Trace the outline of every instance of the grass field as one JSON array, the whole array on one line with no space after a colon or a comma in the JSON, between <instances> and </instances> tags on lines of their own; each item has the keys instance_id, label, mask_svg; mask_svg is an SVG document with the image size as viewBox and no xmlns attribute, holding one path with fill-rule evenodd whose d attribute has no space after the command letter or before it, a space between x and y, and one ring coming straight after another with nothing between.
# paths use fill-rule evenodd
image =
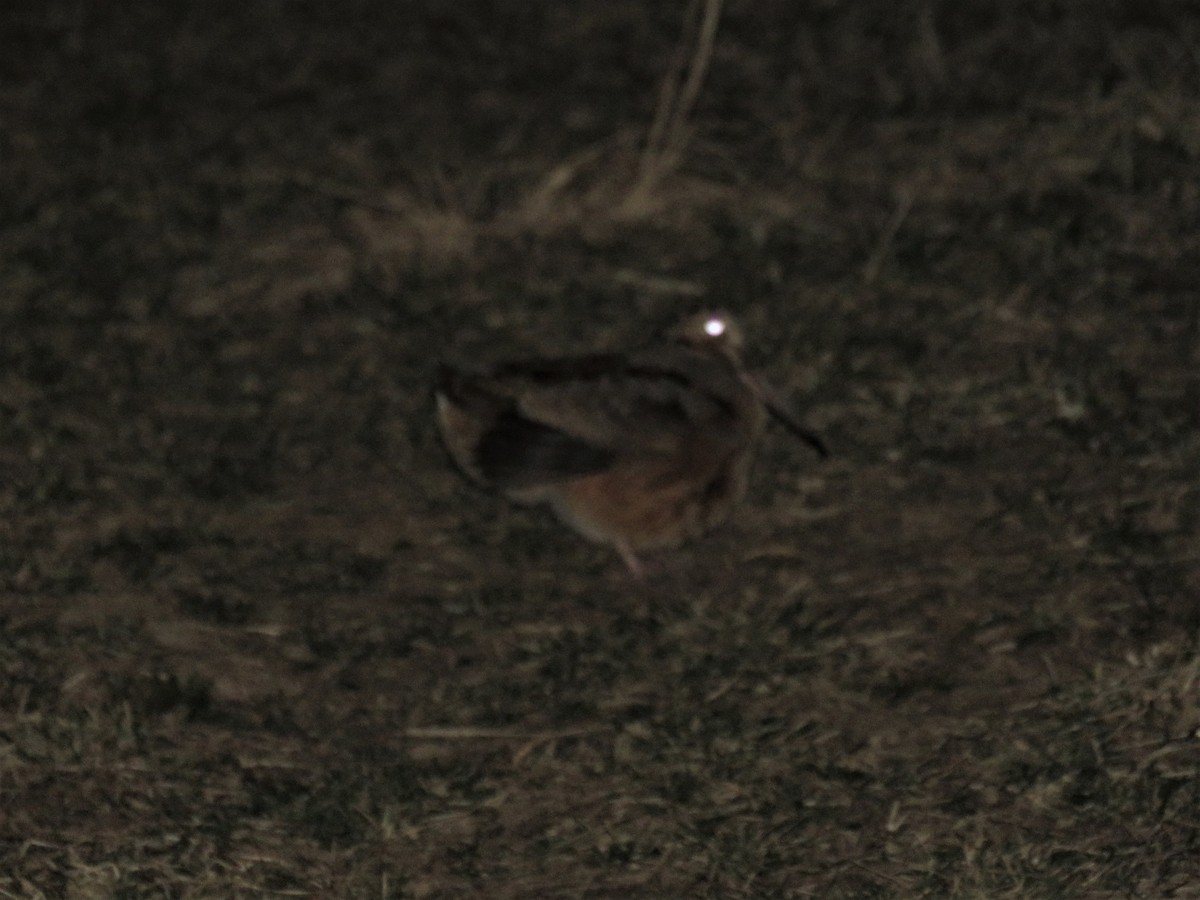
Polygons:
<instances>
[{"instance_id":1,"label":"grass field","mask_svg":"<svg viewBox=\"0 0 1200 900\"><path fill-rule=\"evenodd\" d=\"M784 0L598 5L433 0L171 4L11 0L0 13L0 712L0 898L1054 898L1200 898L1200 13L1178 2ZM752 364L789 394L834 450L822 463L779 428L767 432L745 504L711 536L653 558L653 576L635 581L614 554L462 480L434 432L430 386L439 361L627 346L703 306L728 307L744 322Z\"/></svg>"}]
</instances>

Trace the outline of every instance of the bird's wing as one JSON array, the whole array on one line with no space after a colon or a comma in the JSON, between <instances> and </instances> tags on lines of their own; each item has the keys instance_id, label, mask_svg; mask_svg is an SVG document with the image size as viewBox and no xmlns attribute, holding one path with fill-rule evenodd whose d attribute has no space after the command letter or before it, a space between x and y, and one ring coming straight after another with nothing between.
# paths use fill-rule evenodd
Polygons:
<instances>
[{"instance_id":1,"label":"bird's wing","mask_svg":"<svg viewBox=\"0 0 1200 900\"><path fill-rule=\"evenodd\" d=\"M751 440L760 403L727 359L671 344L626 355L602 355L504 363L484 375L457 375L457 385L451 394L468 419L470 463L479 478L503 488L529 488L605 471L622 463L681 454L699 443L737 448Z\"/></svg>"}]
</instances>

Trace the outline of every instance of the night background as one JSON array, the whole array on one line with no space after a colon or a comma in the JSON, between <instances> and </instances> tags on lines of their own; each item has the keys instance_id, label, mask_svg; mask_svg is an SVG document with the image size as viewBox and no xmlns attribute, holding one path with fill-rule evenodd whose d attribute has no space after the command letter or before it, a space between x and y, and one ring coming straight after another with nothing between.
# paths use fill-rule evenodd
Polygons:
<instances>
[{"instance_id":1,"label":"night background","mask_svg":"<svg viewBox=\"0 0 1200 900\"><path fill-rule=\"evenodd\" d=\"M344 3L9 0L0 12L0 890L2 898L298 897L449 898L1168 898L1200 895L1200 13L1191 3L1060 0L744 0L607 4L352 0ZM745 326L750 363L787 394L834 452L821 462L780 427L768 429L744 504L706 538L654 556L652 577L632 579L614 552L463 480L438 442L430 390L439 363L639 345L688 310L729 308Z\"/></svg>"}]
</instances>

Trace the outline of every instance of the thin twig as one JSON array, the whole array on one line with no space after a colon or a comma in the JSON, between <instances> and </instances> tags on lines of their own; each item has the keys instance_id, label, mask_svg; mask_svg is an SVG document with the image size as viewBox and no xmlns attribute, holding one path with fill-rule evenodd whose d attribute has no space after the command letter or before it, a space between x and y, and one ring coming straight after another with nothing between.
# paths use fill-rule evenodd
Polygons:
<instances>
[{"instance_id":1,"label":"thin twig","mask_svg":"<svg viewBox=\"0 0 1200 900\"><path fill-rule=\"evenodd\" d=\"M652 188L657 180L676 166L687 143L687 121L694 107L712 58L723 0L704 0L703 13L691 52L690 63L686 65L687 74L679 86L687 55L689 23L694 15L696 4L690 6L685 17L684 34L673 56L672 63L660 88L658 102L641 157L637 182L631 194L639 194Z\"/></svg>"},{"instance_id":2,"label":"thin twig","mask_svg":"<svg viewBox=\"0 0 1200 900\"><path fill-rule=\"evenodd\" d=\"M550 740L590 733L599 729L585 727L542 732L527 732L505 729L470 726L415 726L404 729L404 735L409 738L419 740L518 740L525 741Z\"/></svg>"},{"instance_id":3,"label":"thin twig","mask_svg":"<svg viewBox=\"0 0 1200 900\"><path fill-rule=\"evenodd\" d=\"M723 0L706 0L703 19L701 24L694 58L667 131L668 151L681 152L685 142L684 127L697 99L712 58Z\"/></svg>"},{"instance_id":4,"label":"thin twig","mask_svg":"<svg viewBox=\"0 0 1200 900\"><path fill-rule=\"evenodd\" d=\"M862 279L864 284L872 284L877 278L897 234L910 212L915 200L915 191L906 189L900 192L896 206L877 242L874 250L863 268Z\"/></svg>"}]
</instances>

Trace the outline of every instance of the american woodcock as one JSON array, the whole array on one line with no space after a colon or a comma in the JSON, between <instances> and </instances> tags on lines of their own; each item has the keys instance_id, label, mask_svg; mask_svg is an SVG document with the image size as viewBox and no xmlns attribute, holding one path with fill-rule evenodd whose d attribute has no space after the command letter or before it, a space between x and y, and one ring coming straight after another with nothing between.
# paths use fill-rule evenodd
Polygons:
<instances>
[{"instance_id":1,"label":"american woodcock","mask_svg":"<svg viewBox=\"0 0 1200 900\"><path fill-rule=\"evenodd\" d=\"M826 452L821 440L795 422L774 392L742 366L742 332L728 315L711 313L687 317L656 342L627 353L507 362L477 373L444 366L436 395L440 431L451 456L470 477L522 503L548 503L562 519L589 539L612 544L635 575L641 570L635 551L676 545L723 520L745 493L750 460L769 413L774 415L822 455Z\"/></svg>"}]
</instances>

